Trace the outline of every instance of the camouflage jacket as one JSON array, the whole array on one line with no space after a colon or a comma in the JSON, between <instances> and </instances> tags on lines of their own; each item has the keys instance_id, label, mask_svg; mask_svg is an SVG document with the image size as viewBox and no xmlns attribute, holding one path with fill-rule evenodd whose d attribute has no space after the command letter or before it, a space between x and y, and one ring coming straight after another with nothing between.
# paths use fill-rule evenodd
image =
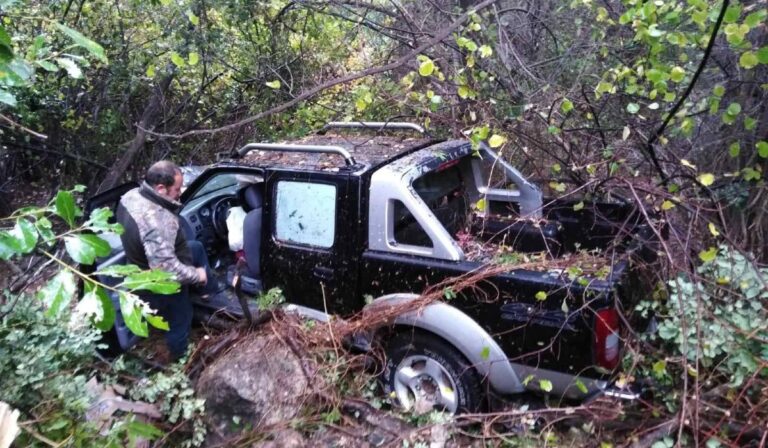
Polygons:
<instances>
[{"instance_id":1,"label":"camouflage jacket","mask_svg":"<svg viewBox=\"0 0 768 448\"><path fill-rule=\"evenodd\" d=\"M144 269L160 269L174 274L181 284L198 284L199 278L196 268L192 264L192 257L180 225L178 213L182 204L159 195L146 183L142 183L141 187L130 190L121 198L117 211L117 220L125 227L121 238L128 261Z\"/></svg>"}]
</instances>

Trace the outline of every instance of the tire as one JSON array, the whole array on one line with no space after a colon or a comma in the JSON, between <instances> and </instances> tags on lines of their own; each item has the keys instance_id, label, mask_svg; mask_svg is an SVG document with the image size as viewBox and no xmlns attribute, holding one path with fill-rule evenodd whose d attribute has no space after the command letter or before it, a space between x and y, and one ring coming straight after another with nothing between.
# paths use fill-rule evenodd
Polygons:
<instances>
[{"instance_id":1,"label":"tire","mask_svg":"<svg viewBox=\"0 0 768 448\"><path fill-rule=\"evenodd\" d=\"M461 353L444 340L432 334L419 331L404 331L393 334L386 344L386 364L381 378L386 396L393 398L399 407L408 412L422 413L438 410L452 414L477 411L481 405L483 397L480 376Z\"/></svg>"}]
</instances>

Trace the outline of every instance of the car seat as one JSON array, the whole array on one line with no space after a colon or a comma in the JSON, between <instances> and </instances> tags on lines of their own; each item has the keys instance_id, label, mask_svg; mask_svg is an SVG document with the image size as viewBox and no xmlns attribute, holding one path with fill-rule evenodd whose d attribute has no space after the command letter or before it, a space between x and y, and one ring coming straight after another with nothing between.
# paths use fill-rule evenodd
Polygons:
<instances>
[{"instance_id":1,"label":"car seat","mask_svg":"<svg viewBox=\"0 0 768 448\"><path fill-rule=\"evenodd\" d=\"M242 206L247 213L243 223L243 249L245 262L240 271L242 291L249 294L257 294L262 291L260 261L261 251L263 209L263 183L257 183L244 188L240 192Z\"/></svg>"}]
</instances>

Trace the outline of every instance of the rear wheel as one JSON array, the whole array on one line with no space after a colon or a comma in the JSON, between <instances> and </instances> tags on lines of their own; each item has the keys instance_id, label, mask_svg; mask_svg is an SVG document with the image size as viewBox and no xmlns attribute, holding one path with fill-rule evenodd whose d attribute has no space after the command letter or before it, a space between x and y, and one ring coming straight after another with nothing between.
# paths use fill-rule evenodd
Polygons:
<instances>
[{"instance_id":1,"label":"rear wheel","mask_svg":"<svg viewBox=\"0 0 768 448\"><path fill-rule=\"evenodd\" d=\"M482 399L482 393L480 377L476 371L463 356L450 344L438 337L428 333L415 331L396 333L386 344L387 361L382 380L386 394L396 399L398 404L405 410L420 413L436 410L450 413L473 412L479 409Z\"/></svg>"}]
</instances>

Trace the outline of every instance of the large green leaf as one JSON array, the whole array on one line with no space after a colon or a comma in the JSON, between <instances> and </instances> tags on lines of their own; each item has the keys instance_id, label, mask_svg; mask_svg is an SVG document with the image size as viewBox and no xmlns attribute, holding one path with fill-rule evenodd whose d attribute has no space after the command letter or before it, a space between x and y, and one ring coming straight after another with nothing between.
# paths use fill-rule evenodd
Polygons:
<instances>
[{"instance_id":1,"label":"large green leaf","mask_svg":"<svg viewBox=\"0 0 768 448\"><path fill-rule=\"evenodd\" d=\"M141 308L138 302L139 300L137 296L133 294L121 291L119 291L119 299L122 316L127 327L135 334L139 336L146 337L148 336L148 329L147 322L142 317Z\"/></svg>"},{"instance_id":2,"label":"large green leaf","mask_svg":"<svg viewBox=\"0 0 768 448\"><path fill-rule=\"evenodd\" d=\"M17 240L13 237L6 231L0 231L0 259L4 260L8 260L15 254L19 253Z\"/></svg>"},{"instance_id":3,"label":"large green leaf","mask_svg":"<svg viewBox=\"0 0 768 448\"><path fill-rule=\"evenodd\" d=\"M12 107L15 107L17 103L15 95L11 93L4 89L0 88L0 103L3 103L8 105ZM1 66L0 70L2 70Z\"/></svg>"},{"instance_id":4,"label":"large green leaf","mask_svg":"<svg viewBox=\"0 0 768 448\"><path fill-rule=\"evenodd\" d=\"M47 307L46 315L53 317L59 316L63 310L67 308L75 295L76 289L76 281L74 275L69 271L61 271L54 277L42 288L38 292L38 297Z\"/></svg>"},{"instance_id":5,"label":"large green leaf","mask_svg":"<svg viewBox=\"0 0 768 448\"><path fill-rule=\"evenodd\" d=\"M108 208L105 207L94 210L91 214L89 219L84 226L96 232L114 232L120 234L123 232L123 227L118 223L110 223L109 221L113 216L113 212Z\"/></svg>"},{"instance_id":6,"label":"large green leaf","mask_svg":"<svg viewBox=\"0 0 768 448\"><path fill-rule=\"evenodd\" d=\"M74 227L74 221L76 213L76 208L73 195L68 191L59 191L55 199L55 213L63 219L71 228Z\"/></svg>"},{"instance_id":7,"label":"large green leaf","mask_svg":"<svg viewBox=\"0 0 768 448\"><path fill-rule=\"evenodd\" d=\"M126 277L120 286L130 290L148 290L155 293L162 294L172 294L179 291L180 284L176 281L174 275L157 269L150 271L145 271Z\"/></svg>"},{"instance_id":8,"label":"large green leaf","mask_svg":"<svg viewBox=\"0 0 768 448\"><path fill-rule=\"evenodd\" d=\"M77 235L64 237L67 251L72 259L81 264L92 264L96 257L103 257L110 254L111 248L107 242L95 235Z\"/></svg>"},{"instance_id":9,"label":"large green leaf","mask_svg":"<svg viewBox=\"0 0 768 448\"><path fill-rule=\"evenodd\" d=\"M113 325L115 321L116 313L111 300L103 288L90 282L85 282L85 286L86 294L81 301L89 300L94 303L88 306L95 306L101 311L96 315L101 317L92 320L95 327L102 331L108 331Z\"/></svg>"},{"instance_id":10,"label":"large green leaf","mask_svg":"<svg viewBox=\"0 0 768 448\"><path fill-rule=\"evenodd\" d=\"M55 23L55 25L60 31L68 36L75 44L84 48L90 53L104 63L109 63L102 46L88 38L79 32L60 23Z\"/></svg>"},{"instance_id":11,"label":"large green leaf","mask_svg":"<svg viewBox=\"0 0 768 448\"><path fill-rule=\"evenodd\" d=\"M141 270L138 266L134 265L113 265L100 270L95 273L95 275L104 275L114 277L124 277L128 275L135 274L141 272Z\"/></svg>"},{"instance_id":12,"label":"large green leaf","mask_svg":"<svg viewBox=\"0 0 768 448\"><path fill-rule=\"evenodd\" d=\"M23 218L19 218L14 227L8 234L17 240L17 248L19 252L25 254L30 252L35 248L38 238L37 230L32 222Z\"/></svg>"}]
</instances>

